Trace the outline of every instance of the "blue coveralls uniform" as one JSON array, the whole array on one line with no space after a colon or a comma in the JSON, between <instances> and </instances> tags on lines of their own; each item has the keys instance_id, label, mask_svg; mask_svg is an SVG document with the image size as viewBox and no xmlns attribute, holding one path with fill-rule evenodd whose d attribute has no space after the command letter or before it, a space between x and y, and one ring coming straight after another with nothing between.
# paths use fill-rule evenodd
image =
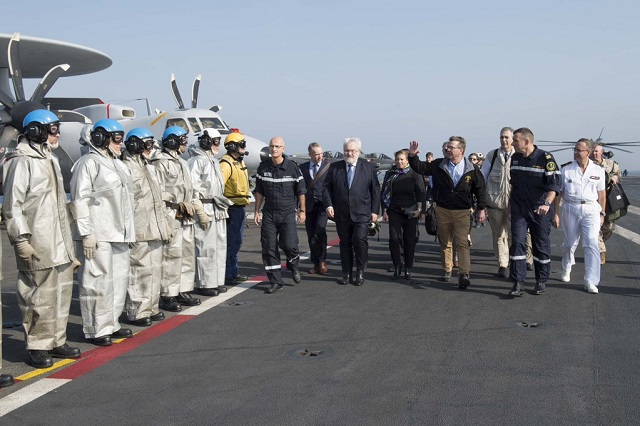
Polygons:
<instances>
[{"instance_id":1,"label":"blue coveralls uniform","mask_svg":"<svg viewBox=\"0 0 640 426\"><path fill-rule=\"evenodd\" d=\"M268 279L271 284L283 284L281 272L281 260L278 246L284 251L287 259L287 270L297 269L299 261L299 244L296 221L296 212L298 205L298 197L306 192L304 179L297 164L286 158L278 165L273 164L271 159L265 160L259 165L256 176L256 185L255 192L264 195L264 205L262 211L261 237L263 262Z\"/></svg>"},{"instance_id":2,"label":"blue coveralls uniform","mask_svg":"<svg viewBox=\"0 0 640 426\"><path fill-rule=\"evenodd\" d=\"M551 247L550 238L551 222L554 216L554 207L552 202L546 215L535 214L536 209L544 203L549 191L560 192L561 174L556 162L552 154L534 147L534 151L527 157L520 153L513 154L510 172L510 178L512 189L510 197L512 242L510 248L510 274L513 281L520 283L524 282L526 278L526 242L527 228L531 233L533 258L536 283L545 283L549 276Z\"/></svg>"}]
</instances>

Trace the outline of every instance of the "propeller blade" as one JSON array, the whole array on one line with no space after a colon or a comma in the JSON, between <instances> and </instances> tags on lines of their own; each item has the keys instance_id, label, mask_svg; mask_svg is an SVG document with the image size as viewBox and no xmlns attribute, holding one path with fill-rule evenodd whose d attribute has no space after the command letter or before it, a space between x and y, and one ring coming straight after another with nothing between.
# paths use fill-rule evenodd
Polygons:
<instances>
[{"instance_id":1,"label":"propeller blade","mask_svg":"<svg viewBox=\"0 0 640 426\"><path fill-rule=\"evenodd\" d=\"M602 140L602 135L604 130L604 126L603 126L599 135L597 139L596 138L596 142L601 142Z\"/></svg>"},{"instance_id":2,"label":"propeller blade","mask_svg":"<svg viewBox=\"0 0 640 426\"><path fill-rule=\"evenodd\" d=\"M614 147L618 145L625 145L640 144L640 141L627 141L623 142L607 142L602 144L605 146L614 146Z\"/></svg>"},{"instance_id":3,"label":"propeller blade","mask_svg":"<svg viewBox=\"0 0 640 426\"><path fill-rule=\"evenodd\" d=\"M549 150L549 152L556 152L568 150L573 149L573 147L568 147L570 148L561 148L553 150Z\"/></svg>"},{"instance_id":4,"label":"propeller blade","mask_svg":"<svg viewBox=\"0 0 640 426\"><path fill-rule=\"evenodd\" d=\"M31 97L30 100L39 103L41 103L44 98L53 85L58 79L61 76L70 68L70 64L62 64L53 67L49 70L41 80Z\"/></svg>"},{"instance_id":5,"label":"propeller blade","mask_svg":"<svg viewBox=\"0 0 640 426\"><path fill-rule=\"evenodd\" d=\"M199 74L198 74L195 79L193 83L192 92L192 103L191 101L192 108L196 108L197 106L198 95L199 87L201 79L201 75Z\"/></svg>"},{"instance_id":6,"label":"propeller blade","mask_svg":"<svg viewBox=\"0 0 640 426\"><path fill-rule=\"evenodd\" d=\"M3 130L0 134L0 147L5 148L9 147L11 142L16 140L19 134L18 130L11 126L4 126Z\"/></svg>"},{"instance_id":7,"label":"propeller blade","mask_svg":"<svg viewBox=\"0 0 640 426\"><path fill-rule=\"evenodd\" d=\"M12 118L11 116L6 110L2 109L1 111L0 109L0 125L4 125L9 124L12 122Z\"/></svg>"},{"instance_id":8,"label":"propeller blade","mask_svg":"<svg viewBox=\"0 0 640 426\"><path fill-rule=\"evenodd\" d=\"M174 74L172 72L171 77L171 86L173 94L179 108L180 109L185 109L184 104L180 95L175 78Z\"/></svg>"},{"instance_id":9,"label":"propeller blade","mask_svg":"<svg viewBox=\"0 0 640 426\"><path fill-rule=\"evenodd\" d=\"M22 71L20 67L20 52L19 47L20 37L20 33L15 33L10 40L8 47L8 53L9 69L15 92L16 101L21 101L25 100L24 90L22 76Z\"/></svg>"},{"instance_id":10,"label":"propeller blade","mask_svg":"<svg viewBox=\"0 0 640 426\"><path fill-rule=\"evenodd\" d=\"M1 103L7 108L12 109L15 104L13 98L8 94L2 90L0 90L0 103Z\"/></svg>"},{"instance_id":11,"label":"propeller blade","mask_svg":"<svg viewBox=\"0 0 640 426\"><path fill-rule=\"evenodd\" d=\"M560 141L542 140L538 140L534 143L543 143L562 144L574 144L577 142L573 141Z\"/></svg>"},{"instance_id":12,"label":"propeller blade","mask_svg":"<svg viewBox=\"0 0 640 426\"><path fill-rule=\"evenodd\" d=\"M633 153L633 151L630 151L622 148L616 147L611 147L611 149L615 149L616 150L625 152L629 153Z\"/></svg>"}]
</instances>

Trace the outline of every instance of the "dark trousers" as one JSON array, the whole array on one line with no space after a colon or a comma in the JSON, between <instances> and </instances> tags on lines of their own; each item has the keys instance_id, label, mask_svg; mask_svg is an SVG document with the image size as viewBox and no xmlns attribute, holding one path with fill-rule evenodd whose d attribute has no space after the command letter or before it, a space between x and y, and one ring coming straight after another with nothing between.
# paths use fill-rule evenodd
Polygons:
<instances>
[{"instance_id":1,"label":"dark trousers","mask_svg":"<svg viewBox=\"0 0 640 426\"><path fill-rule=\"evenodd\" d=\"M340 256L343 275L351 274L355 257L356 268L363 271L366 267L368 258L368 223L355 223L350 221L348 222L336 222L337 233L340 239Z\"/></svg>"},{"instance_id":2,"label":"dark trousers","mask_svg":"<svg viewBox=\"0 0 640 426\"><path fill-rule=\"evenodd\" d=\"M404 263L407 269L413 267L416 242L418 218L409 218L406 214L392 211L388 211L389 219L389 247L394 266L398 266L402 265L402 252L404 255Z\"/></svg>"},{"instance_id":3,"label":"dark trousers","mask_svg":"<svg viewBox=\"0 0 640 426\"><path fill-rule=\"evenodd\" d=\"M318 266L320 262L326 262L327 238L326 227L328 218L322 202L316 201L312 209L307 212L305 225L310 248L310 261L316 266Z\"/></svg>"},{"instance_id":4,"label":"dark trousers","mask_svg":"<svg viewBox=\"0 0 640 426\"><path fill-rule=\"evenodd\" d=\"M225 280L231 280L239 275L238 270L238 253L242 245L245 222L245 206L237 206L233 205L228 210L229 218L227 218L227 250L226 263Z\"/></svg>"},{"instance_id":5,"label":"dark trousers","mask_svg":"<svg viewBox=\"0 0 640 426\"><path fill-rule=\"evenodd\" d=\"M511 234L512 239L510 249L510 272L512 280L519 282L524 282L527 274L526 267L527 233L528 228L531 235L532 250L536 283L537 282L545 283L549 277L550 271L550 263L551 245L550 238L551 220L554 215L554 210L552 207L547 215L539 215L532 212L523 215L518 212L511 211Z\"/></svg>"},{"instance_id":6,"label":"dark trousers","mask_svg":"<svg viewBox=\"0 0 640 426\"><path fill-rule=\"evenodd\" d=\"M263 211L262 216L261 233L262 255L263 262L268 279L271 284L282 284L281 263L280 253L278 247L284 251L287 259L287 269L291 270L298 267L299 259L298 239L296 223L296 212L292 210L288 212L277 212Z\"/></svg>"}]
</instances>

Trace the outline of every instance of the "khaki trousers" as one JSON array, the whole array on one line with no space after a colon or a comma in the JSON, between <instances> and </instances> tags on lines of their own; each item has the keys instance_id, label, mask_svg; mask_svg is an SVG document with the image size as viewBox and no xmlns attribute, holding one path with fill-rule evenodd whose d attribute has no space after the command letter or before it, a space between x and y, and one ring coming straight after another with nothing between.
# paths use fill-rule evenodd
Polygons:
<instances>
[{"instance_id":1,"label":"khaki trousers","mask_svg":"<svg viewBox=\"0 0 640 426\"><path fill-rule=\"evenodd\" d=\"M509 209L498 209L488 208L486 209L492 232L494 252L498 260L499 267L509 267L509 251L511 235L511 225ZM528 231L526 243L526 262L531 265L533 262L531 236Z\"/></svg>"},{"instance_id":2,"label":"khaki trousers","mask_svg":"<svg viewBox=\"0 0 640 426\"><path fill-rule=\"evenodd\" d=\"M22 316L22 321L26 337L27 350L50 350L66 343L66 332L72 293L73 279L73 269L70 262L59 266L42 270L18 272L17 295L18 303Z\"/></svg>"},{"instance_id":3,"label":"khaki trousers","mask_svg":"<svg viewBox=\"0 0 640 426\"><path fill-rule=\"evenodd\" d=\"M468 237L470 230L470 209L460 210L454 210L446 209L436 205L436 217L438 228L438 237L440 241L442 267L444 271L451 272L453 268L453 242L455 237L458 258L459 274L469 274L470 270L470 250Z\"/></svg>"},{"instance_id":4,"label":"khaki trousers","mask_svg":"<svg viewBox=\"0 0 640 426\"><path fill-rule=\"evenodd\" d=\"M599 234L598 243L599 249L601 253L606 253L606 247L605 243L612 235L615 228L615 222L609 222L605 221L600 230Z\"/></svg>"}]
</instances>

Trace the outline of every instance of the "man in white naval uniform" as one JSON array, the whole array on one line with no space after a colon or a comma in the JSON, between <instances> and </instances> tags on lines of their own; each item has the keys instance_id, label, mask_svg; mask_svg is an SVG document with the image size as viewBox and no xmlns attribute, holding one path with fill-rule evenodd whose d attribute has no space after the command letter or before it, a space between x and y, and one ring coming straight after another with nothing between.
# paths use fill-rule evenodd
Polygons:
<instances>
[{"instance_id":1,"label":"man in white naval uniform","mask_svg":"<svg viewBox=\"0 0 640 426\"><path fill-rule=\"evenodd\" d=\"M18 272L17 297L26 338L29 363L36 368L47 368L53 365L52 357L75 358L80 356L80 349L66 345L66 331L72 294L73 268L79 265L75 258L63 181L58 161L50 152L58 146L60 123L58 117L49 110L35 110L26 115L23 122L25 135L20 137L16 150L9 153L4 168L3 188L4 200L2 207L9 239L15 250Z\"/></svg>"},{"instance_id":2,"label":"man in white naval uniform","mask_svg":"<svg viewBox=\"0 0 640 426\"><path fill-rule=\"evenodd\" d=\"M574 148L574 161L563 165L561 172L561 196L555 198L556 212L553 223L556 228L561 225L564 233L561 281L569 283L571 269L575 262L574 254L579 240L582 236L585 264L584 289L588 292L594 294L598 293L598 285L600 281L600 261L598 239L598 235L604 220L606 200L605 170L588 158L594 149L594 143L589 139L583 138L578 141ZM563 205L561 219L557 214L561 198Z\"/></svg>"},{"instance_id":3,"label":"man in white naval uniform","mask_svg":"<svg viewBox=\"0 0 640 426\"><path fill-rule=\"evenodd\" d=\"M153 167L161 189L166 212L172 229L173 237L163 245L163 265L160 307L168 311L177 312L181 311L181 305L190 306L200 305L200 299L192 297L190 293L194 288L195 264L194 218L197 214L199 219L203 224L208 218L203 211L201 202L195 196L188 164L179 156L186 150L187 142L186 131L179 126L171 126L165 130L162 140L162 152L150 159L150 163Z\"/></svg>"},{"instance_id":4,"label":"man in white naval uniform","mask_svg":"<svg viewBox=\"0 0 640 426\"><path fill-rule=\"evenodd\" d=\"M128 287L130 262L129 253L129 243L135 242L133 203L133 184L130 172L120 159L124 131L120 123L110 118L95 123L89 141L90 151L78 159L72 170L71 189L72 211L75 218L77 246L77 252L83 264L78 274L80 304L85 338L99 346L110 346L113 338L127 338L132 336L131 329L122 329L118 319L123 311Z\"/></svg>"},{"instance_id":5,"label":"man in white naval uniform","mask_svg":"<svg viewBox=\"0 0 640 426\"><path fill-rule=\"evenodd\" d=\"M139 326L150 326L153 320L157 321L165 318L163 313L159 311L159 305L162 275L162 249L163 241L168 241L171 237L171 230L168 224L160 187L154 174L147 168L149 156L154 143L153 134L147 128L134 128L127 134L125 142L126 149L123 153L123 161L130 171L133 179L134 201L134 214L136 238L136 242L130 244L130 258L131 262L127 297L125 306L127 317L131 324Z\"/></svg>"},{"instance_id":6,"label":"man in white naval uniform","mask_svg":"<svg viewBox=\"0 0 640 426\"><path fill-rule=\"evenodd\" d=\"M198 139L198 146L189 147L190 158L188 162L194 189L203 205L204 212L208 217L210 224L208 228L199 223L195 226L196 267L195 290L198 294L206 296L216 296L228 290L224 286L227 244L226 225L227 209L233 203L223 196L224 188L221 171L218 161L214 156L218 153L221 139L220 133L214 129L205 129Z\"/></svg>"}]
</instances>

